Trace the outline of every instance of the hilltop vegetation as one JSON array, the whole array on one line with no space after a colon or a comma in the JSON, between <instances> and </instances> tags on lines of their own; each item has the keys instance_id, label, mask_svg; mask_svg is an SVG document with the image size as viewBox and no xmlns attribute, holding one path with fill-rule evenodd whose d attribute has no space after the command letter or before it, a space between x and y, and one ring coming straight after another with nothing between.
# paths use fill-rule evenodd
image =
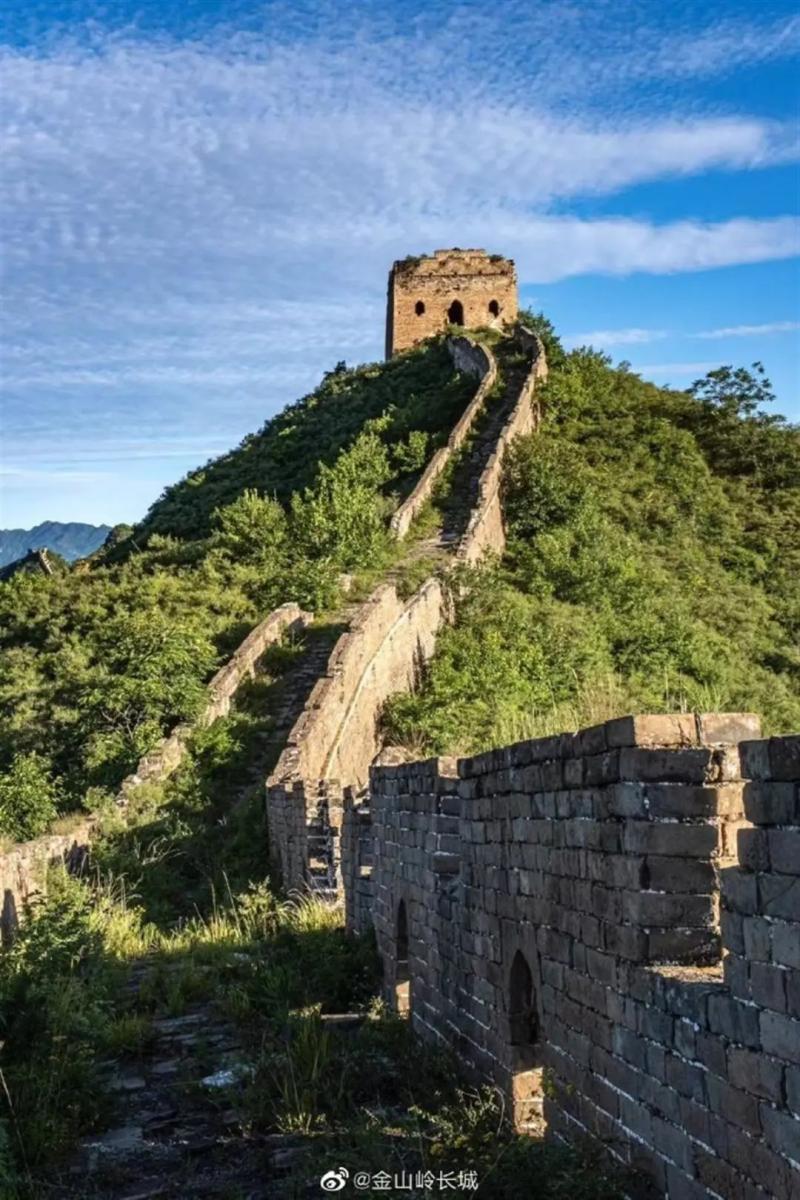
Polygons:
<instances>
[{"instance_id":1,"label":"hilltop vegetation","mask_svg":"<svg viewBox=\"0 0 800 1200\"><path fill-rule=\"evenodd\" d=\"M354 371L339 363L314 392L286 408L267 423L259 433L246 436L237 449L190 473L185 479L168 488L149 512L136 534L147 538L152 532L189 539L207 536L213 527L213 513L234 501L246 489L265 491L285 506L293 494L312 486L322 465L331 467L343 450L350 446L366 424L379 418L381 439L399 455L398 467L416 468L429 439L449 430L474 386L454 372L443 343L437 342L384 363L372 364Z\"/></svg>"},{"instance_id":2,"label":"hilltop vegetation","mask_svg":"<svg viewBox=\"0 0 800 1200\"><path fill-rule=\"evenodd\" d=\"M653 386L603 355L583 348L566 355L546 322L543 327L551 370L544 394L545 417L539 433L517 440L506 461L504 501L510 541L503 561L478 575L458 599L456 624L443 633L423 687L416 695L397 697L387 715L387 736L423 752L472 752L518 738L574 728L626 712L685 710L753 710L763 715L766 731L796 731L800 721L800 430L764 410L773 396L758 363L751 371L722 368L683 393Z\"/></svg>"},{"instance_id":3,"label":"hilltop vegetation","mask_svg":"<svg viewBox=\"0 0 800 1200\"><path fill-rule=\"evenodd\" d=\"M527 315L545 339L550 367L542 431L516 443L507 460L504 498L510 537L504 561L478 573L457 601L457 623L445 632L422 690L389 706L387 734L421 751L470 751L519 736L578 725L631 709L744 708L760 711L769 730L799 727L800 459L797 429L764 411L772 395L762 373L723 369L684 393L658 388L589 349L566 355L547 321ZM136 530L118 529L88 564L51 575L20 570L0 588L0 835L33 837L59 812L97 803L101 792L112 791L165 730L197 713L209 674L267 611L290 598L317 612L336 604L340 572L375 571L388 561L387 517L462 409L475 382L454 372L441 341L383 364L329 371L317 391L290 406L232 451L168 489Z\"/></svg>"},{"instance_id":4,"label":"hilltop vegetation","mask_svg":"<svg viewBox=\"0 0 800 1200\"><path fill-rule=\"evenodd\" d=\"M455 372L442 341L386 363L330 372L316 391L285 410L239 447L168 490L132 534L114 539L83 569L52 575L20 572L0 588L0 833L17 838L36 836L56 812L80 807L90 789L113 790L147 750L176 722L194 717L202 702L204 684L216 666L269 610L290 598L317 612L336 602L339 575L382 562L389 554L386 517L474 392L475 380Z\"/></svg>"}]
</instances>

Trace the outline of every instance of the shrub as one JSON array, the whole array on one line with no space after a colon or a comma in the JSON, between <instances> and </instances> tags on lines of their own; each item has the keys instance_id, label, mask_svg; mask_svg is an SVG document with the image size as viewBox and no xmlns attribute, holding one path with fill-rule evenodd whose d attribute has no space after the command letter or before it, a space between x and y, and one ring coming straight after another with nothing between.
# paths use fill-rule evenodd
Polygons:
<instances>
[{"instance_id":1,"label":"shrub","mask_svg":"<svg viewBox=\"0 0 800 1200\"><path fill-rule=\"evenodd\" d=\"M0 775L0 833L19 841L33 838L44 832L58 812L59 791L57 783L53 780L49 764L37 753L15 754L8 770Z\"/></svg>"}]
</instances>

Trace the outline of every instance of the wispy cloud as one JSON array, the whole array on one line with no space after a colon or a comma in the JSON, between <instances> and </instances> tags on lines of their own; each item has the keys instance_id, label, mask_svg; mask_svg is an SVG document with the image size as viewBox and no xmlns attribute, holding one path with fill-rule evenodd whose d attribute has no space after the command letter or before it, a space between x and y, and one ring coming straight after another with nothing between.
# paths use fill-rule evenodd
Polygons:
<instances>
[{"instance_id":1,"label":"wispy cloud","mask_svg":"<svg viewBox=\"0 0 800 1200\"><path fill-rule=\"evenodd\" d=\"M92 27L63 38L54 33L28 50L1 49L4 170L0 182L5 268L4 382L11 400L5 456L36 454L36 441L57 427L67 454L101 432L126 445L144 424L165 441L186 428L201 448L230 443L313 383L331 362L380 356L385 272L394 257L443 245L486 245L514 256L523 282L544 284L582 274L677 273L780 259L798 252L800 224L794 215L708 221L574 215L576 197L615 195L634 185L713 171L753 171L798 157L796 134L789 122L704 108L693 96L667 101L664 80L694 78L788 55L798 39L798 21L712 20L700 25L690 11L665 30L654 7L626 0L599 0L594 6L504 0L497 9L462 6L446 11L413 0L392 15L372 0L345 11L274 2L236 29L204 27L190 39ZM659 339L664 331L629 329L579 335L594 344L635 346Z\"/></svg>"},{"instance_id":2,"label":"wispy cloud","mask_svg":"<svg viewBox=\"0 0 800 1200\"><path fill-rule=\"evenodd\" d=\"M731 326L705 331L691 335L701 339L722 339L742 337L757 337L796 331L800 329L800 321L787 320L761 324Z\"/></svg>"},{"instance_id":3,"label":"wispy cloud","mask_svg":"<svg viewBox=\"0 0 800 1200\"><path fill-rule=\"evenodd\" d=\"M653 364L637 365L635 369L637 373L660 379L673 376L694 376L699 377L721 365L721 360L710 360L712 361L689 362L679 362L660 364Z\"/></svg>"},{"instance_id":4,"label":"wispy cloud","mask_svg":"<svg viewBox=\"0 0 800 1200\"><path fill-rule=\"evenodd\" d=\"M668 336L668 332L663 330L638 328L626 328L613 330L600 330L591 332L567 335L562 340L566 346L575 347L584 345L606 347L639 345L648 344L662 339Z\"/></svg>"}]
</instances>

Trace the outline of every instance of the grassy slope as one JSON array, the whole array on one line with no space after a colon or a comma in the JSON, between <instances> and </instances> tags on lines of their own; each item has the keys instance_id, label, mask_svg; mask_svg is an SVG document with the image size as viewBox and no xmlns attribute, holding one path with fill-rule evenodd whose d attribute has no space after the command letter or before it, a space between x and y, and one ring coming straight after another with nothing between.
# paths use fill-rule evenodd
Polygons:
<instances>
[{"instance_id":1,"label":"grassy slope","mask_svg":"<svg viewBox=\"0 0 800 1200\"><path fill-rule=\"evenodd\" d=\"M0 590L0 834L31 837L55 808L76 807L89 787L113 789L164 730L197 711L210 672L269 610L290 599L316 611L336 603L338 573L370 567L392 553L385 531L387 513L413 481L426 455L443 439L475 390L475 379L456 373L443 343L435 342L384 364L330 373L316 391L285 410L236 449L170 489L133 535L99 553L92 562L51 578L22 572ZM39 807L36 792L47 793L47 804Z\"/></svg>"},{"instance_id":2,"label":"grassy slope","mask_svg":"<svg viewBox=\"0 0 800 1200\"><path fill-rule=\"evenodd\" d=\"M566 358L555 345L542 431L518 442L506 462L505 505L510 537L504 562L479 574L459 604L455 627L445 632L420 693L396 699L387 715L388 736L425 752L470 752L523 737L584 725L624 712L687 709L755 710L763 715L768 732L800 729L800 437L797 429L651 385L593 352L577 351Z\"/></svg>"},{"instance_id":3,"label":"grassy slope","mask_svg":"<svg viewBox=\"0 0 800 1200\"><path fill-rule=\"evenodd\" d=\"M333 464L339 453L352 443L366 421L391 413L391 419L383 435L388 443L398 442L414 429L437 435L450 428L465 404L464 380L455 374L443 343L437 342L384 363L367 365L354 371L329 372L316 391L284 409L256 434L248 435L237 449L208 463L165 491L137 530L137 537L157 533L193 538L207 535L213 510L229 503L247 487L262 490L286 503L293 492L313 484L320 463Z\"/></svg>"}]
</instances>

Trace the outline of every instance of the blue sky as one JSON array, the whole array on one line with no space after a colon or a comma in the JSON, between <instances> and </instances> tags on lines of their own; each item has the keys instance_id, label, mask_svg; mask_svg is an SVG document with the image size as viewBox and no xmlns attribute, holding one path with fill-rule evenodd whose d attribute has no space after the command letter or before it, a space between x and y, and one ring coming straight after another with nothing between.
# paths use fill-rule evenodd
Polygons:
<instances>
[{"instance_id":1,"label":"blue sky","mask_svg":"<svg viewBox=\"0 0 800 1200\"><path fill-rule=\"evenodd\" d=\"M113 522L140 518L165 485L237 441L310 387L334 361L360 362L381 357L386 273L394 258L450 245L479 246L516 258L524 301L545 309L569 345L591 342L655 381L685 386L716 364L764 361L785 413L800 420L797 62L800 22L793 3L499 0L492 5L413 0L237 4L234 0L107 1L10 0L0 21L4 163L0 186L5 306L2 337L3 400L0 526L27 526L44 519Z\"/></svg>"}]
</instances>

